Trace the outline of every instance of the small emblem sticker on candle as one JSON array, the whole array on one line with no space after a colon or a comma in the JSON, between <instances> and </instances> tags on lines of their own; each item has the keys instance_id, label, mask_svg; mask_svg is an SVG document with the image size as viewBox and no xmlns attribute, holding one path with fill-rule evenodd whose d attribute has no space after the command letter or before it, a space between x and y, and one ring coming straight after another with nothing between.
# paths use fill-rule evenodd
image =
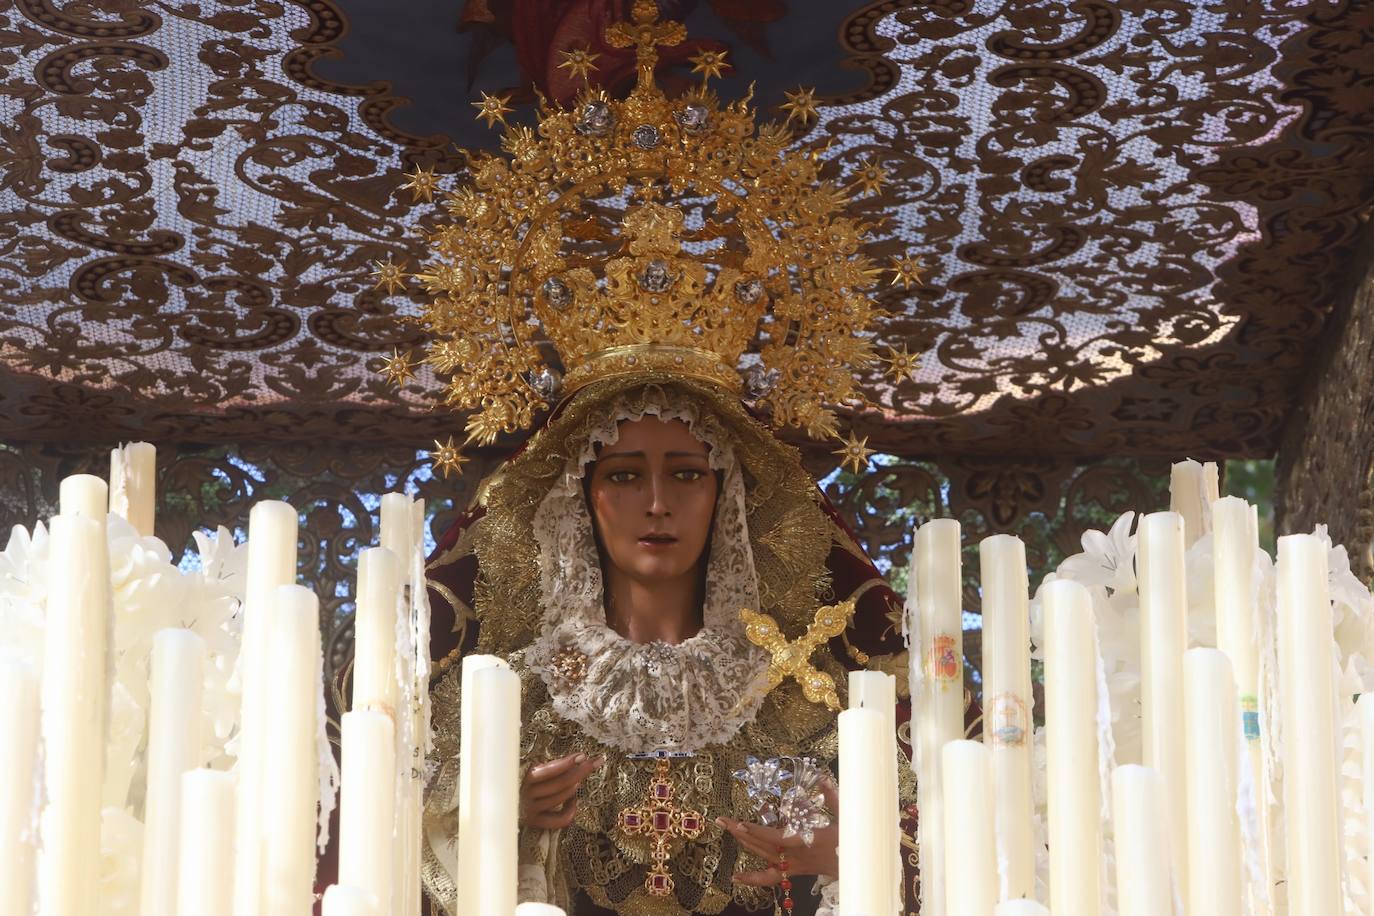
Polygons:
<instances>
[{"instance_id":1,"label":"small emblem sticker on candle","mask_svg":"<svg viewBox=\"0 0 1374 916\"><path fill-rule=\"evenodd\" d=\"M1250 741L1255 741L1260 739L1260 726L1257 696L1247 694L1240 697L1242 716L1243 732L1246 739Z\"/></svg>"},{"instance_id":2,"label":"small emblem sticker on candle","mask_svg":"<svg viewBox=\"0 0 1374 916\"><path fill-rule=\"evenodd\" d=\"M961 662L954 637L946 635L937 635L934 639L927 659L928 675L944 687L961 679Z\"/></svg>"},{"instance_id":3,"label":"small emblem sticker on candle","mask_svg":"<svg viewBox=\"0 0 1374 916\"><path fill-rule=\"evenodd\" d=\"M1004 746L1017 747L1024 745L1027 730L1026 706L1020 697L1013 693L1002 693L993 698L988 711L988 719L993 743Z\"/></svg>"}]
</instances>

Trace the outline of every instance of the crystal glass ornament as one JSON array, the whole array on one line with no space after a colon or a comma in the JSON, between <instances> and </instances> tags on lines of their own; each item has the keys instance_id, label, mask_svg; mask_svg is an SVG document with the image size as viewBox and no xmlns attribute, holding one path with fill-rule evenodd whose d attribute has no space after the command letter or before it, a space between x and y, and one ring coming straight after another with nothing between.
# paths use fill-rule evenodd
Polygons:
<instances>
[{"instance_id":1,"label":"crystal glass ornament","mask_svg":"<svg viewBox=\"0 0 1374 916\"><path fill-rule=\"evenodd\" d=\"M768 396L776 387L779 376L778 369L765 369L761 366L754 366L748 372L745 379L744 391L746 399L756 401L760 400Z\"/></svg>"},{"instance_id":2,"label":"crystal glass ornament","mask_svg":"<svg viewBox=\"0 0 1374 916\"><path fill-rule=\"evenodd\" d=\"M571 288L559 277L549 277L544 283L541 289L543 296L550 306L557 310L563 310L572 302L573 296Z\"/></svg>"},{"instance_id":3,"label":"crystal glass ornament","mask_svg":"<svg viewBox=\"0 0 1374 916\"><path fill-rule=\"evenodd\" d=\"M643 124L635 128L632 134L632 141L639 149L650 150L659 146L662 139L659 129L653 125Z\"/></svg>"},{"instance_id":4,"label":"crystal glass ornament","mask_svg":"<svg viewBox=\"0 0 1374 916\"><path fill-rule=\"evenodd\" d=\"M755 277L737 281L734 287L734 295L739 302L746 305L751 305L759 301L765 293L765 289L761 280Z\"/></svg>"},{"instance_id":5,"label":"crystal glass ornament","mask_svg":"<svg viewBox=\"0 0 1374 916\"><path fill-rule=\"evenodd\" d=\"M673 283L675 278L670 273L667 263L660 259L652 259L645 267L638 278L639 285L645 290L652 293L660 293L666 291Z\"/></svg>"},{"instance_id":6,"label":"crystal glass ornament","mask_svg":"<svg viewBox=\"0 0 1374 916\"><path fill-rule=\"evenodd\" d=\"M706 106L694 102L685 106L674 114L680 127L684 133L691 135L699 134L705 130L709 122L709 111Z\"/></svg>"},{"instance_id":7,"label":"crystal glass ornament","mask_svg":"<svg viewBox=\"0 0 1374 916\"><path fill-rule=\"evenodd\" d=\"M603 136L609 133L613 126L614 120L610 106L603 100L591 100L582 106L575 123L575 129L580 133L587 136Z\"/></svg>"},{"instance_id":8,"label":"crystal glass ornament","mask_svg":"<svg viewBox=\"0 0 1374 916\"><path fill-rule=\"evenodd\" d=\"M547 403L552 403L556 398L561 387L562 379L561 374L555 369L545 366L530 373L529 382L532 389Z\"/></svg>"}]
</instances>

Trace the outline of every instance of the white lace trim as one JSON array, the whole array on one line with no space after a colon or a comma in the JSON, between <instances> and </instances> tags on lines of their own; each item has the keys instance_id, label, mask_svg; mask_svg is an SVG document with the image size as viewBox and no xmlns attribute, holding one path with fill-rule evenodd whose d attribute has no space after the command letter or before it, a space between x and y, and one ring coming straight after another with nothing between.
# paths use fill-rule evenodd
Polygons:
<instances>
[{"instance_id":1,"label":"white lace trim","mask_svg":"<svg viewBox=\"0 0 1374 916\"><path fill-rule=\"evenodd\" d=\"M592 738L628 754L670 748L691 751L726 742L755 717L765 695L757 687L767 668L767 656L744 637L738 610L759 607L758 587L748 534L743 473L713 417L685 399L658 391L613 408L541 503L534 517L534 533L539 546L542 627L526 658L547 687L555 713L581 726ZM617 442L620 422L648 415L684 421L710 449L710 467L724 471L708 561L702 631L679 644L635 644L606 626L601 568L581 482L586 465L594 459L596 447ZM586 675L575 681L565 680L549 662L563 650L578 651L587 657Z\"/></svg>"}]
</instances>

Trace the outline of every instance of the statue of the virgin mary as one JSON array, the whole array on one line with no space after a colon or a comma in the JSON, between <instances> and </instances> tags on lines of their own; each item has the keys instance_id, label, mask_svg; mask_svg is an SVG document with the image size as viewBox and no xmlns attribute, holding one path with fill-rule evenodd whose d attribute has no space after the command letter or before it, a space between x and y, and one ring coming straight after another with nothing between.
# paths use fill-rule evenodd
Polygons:
<instances>
[{"instance_id":1,"label":"statue of the virgin mary","mask_svg":"<svg viewBox=\"0 0 1374 916\"><path fill-rule=\"evenodd\" d=\"M834 777L837 711L845 702L847 672L868 666L900 668L901 605L803 468L798 450L779 439L766 421L834 435L833 405L855 396L854 367L867 359L868 286L876 270L857 250L864 226L842 210L852 191L821 174L825 164L773 126L756 132L746 102L721 107L706 86L671 101L654 85L655 46L682 41L682 26L658 21L653 2L638 2L631 21L611 27L608 42L637 51L640 82L624 101L590 90L569 110L544 108L538 128L508 127L502 155L474 158L471 183L446 197L456 221L431 235L436 256L421 276L431 290L429 363L450 374L449 403L470 410L469 440L483 442L529 425L542 403L553 407L539 431L480 487L477 501L446 534L430 562L435 764L426 792L423 878L433 909L455 913L461 659L473 652L501 655L522 678L520 899L555 903L574 915L831 912L838 887L834 781L818 781L828 814L795 835L759 822L749 786L734 776L755 761L807 759ZM904 824L906 912L916 910L910 814ZM814 629L827 608L841 625L817 638ZM411 183L425 197L436 188L433 177L418 171ZM542 361L550 343L567 373L561 378ZM694 60L709 78L721 65L709 52ZM503 100L488 97L482 112L502 121ZM850 438L841 456L863 459L863 444ZM903 775L902 803L913 802L914 788ZM752 385L744 384L738 367L753 365ZM585 76L593 61L569 56ZM778 637L758 640L755 624Z\"/></svg>"}]
</instances>

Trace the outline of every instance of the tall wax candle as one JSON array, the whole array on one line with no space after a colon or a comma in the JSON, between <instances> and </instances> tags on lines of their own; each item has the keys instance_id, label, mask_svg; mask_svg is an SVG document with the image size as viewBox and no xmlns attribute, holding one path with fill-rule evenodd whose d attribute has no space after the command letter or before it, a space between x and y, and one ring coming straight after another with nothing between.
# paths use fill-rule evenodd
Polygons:
<instances>
[{"instance_id":1,"label":"tall wax candle","mask_svg":"<svg viewBox=\"0 0 1374 916\"><path fill-rule=\"evenodd\" d=\"M944 851L940 839L943 821L940 756L944 743L964 737L964 710L962 616L962 578L959 523L952 519L934 519L919 527L915 534L908 597L909 632L913 634L910 652L910 676L913 710L913 768L917 776L918 807L921 813L918 842L923 859L922 909L924 916L944 916Z\"/></svg>"},{"instance_id":2,"label":"tall wax candle","mask_svg":"<svg viewBox=\"0 0 1374 916\"><path fill-rule=\"evenodd\" d=\"M1229 658L1218 649L1198 648L1189 650L1185 656L1187 845L1189 856L1187 897L1188 912L1213 916L1241 916L1243 892L1241 868L1241 836L1237 810L1237 735L1240 729L1234 683Z\"/></svg>"},{"instance_id":3,"label":"tall wax candle","mask_svg":"<svg viewBox=\"0 0 1374 916\"><path fill-rule=\"evenodd\" d=\"M475 800L480 790L476 770L460 765L459 775L458 832L458 872L456 879L461 910L466 911L477 904L476 887L481 878L475 871L478 861L476 849L482 839L474 819L477 808ZM476 724L478 710L476 702L468 702L466 698L474 694L476 674L486 669L507 667L506 661L492 655L468 655L461 660L460 685L460 755L466 747L475 749L480 739ZM464 889L473 891L469 896Z\"/></svg>"},{"instance_id":4,"label":"tall wax candle","mask_svg":"<svg viewBox=\"0 0 1374 916\"><path fill-rule=\"evenodd\" d=\"M843 800L839 812L839 832L840 910L841 914L886 914L893 878L890 872L890 858L883 853L890 838L887 831L874 829L874 825L885 823L888 809L882 777L871 764L873 760L883 754L887 745L884 716L874 709L852 708L839 714L839 792Z\"/></svg>"},{"instance_id":5,"label":"tall wax candle","mask_svg":"<svg viewBox=\"0 0 1374 916\"><path fill-rule=\"evenodd\" d=\"M1159 815L1164 801L1163 778L1152 768L1136 765L1122 765L1112 772L1113 827L1117 876L1117 898L1118 916L1160 916L1173 913L1173 892L1168 833Z\"/></svg>"},{"instance_id":6,"label":"tall wax candle","mask_svg":"<svg viewBox=\"0 0 1374 916\"><path fill-rule=\"evenodd\" d=\"M355 658L353 673L351 708L355 710L372 709L383 711L395 717L397 702L396 637L398 600L401 595L401 560L385 547L364 548L359 554L355 624Z\"/></svg>"},{"instance_id":7,"label":"tall wax candle","mask_svg":"<svg viewBox=\"0 0 1374 916\"><path fill-rule=\"evenodd\" d=\"M156 493L156 449L151 443L133 442L111 450L109 500L109 511L126 519L142 537L152 536L154 532Z\"/></svg>"},{"instance_id":8,"label":"tall wax candle","mask_svg":"<svg viewBox=\"0 0 1374 916\"><path fill-rule=\"evenodd\" d=\"M387 493L382 496L380 508L380 545L389 550L402 560L405 569L409 569L409 561L413 547L413 512L414 500L408 495L401 493Z\"/></svg>"},{"instance_id":9,"label":"tall wax candle","mask_svg":"<svg viewBox=\"0 0 1374 916\"><path fill-rule=\"evenodd\" d=\"M78 515L104 522L107 514L108 498L108 488L105 481L95 475L79 474L66 477L61 481L59 489L59 501L60 515Z\"/></svg>"},{"instance_id":10,"label":"tall wax candle","mask_svg":"<svg viewBox=\"0 0 1374 916\"><path fill-rule=\"evenodd\" d=\"M942 750L943 795L951 803L946 805L943 838L946 872L946 913L950 916L991 916L998 894L997 870L994 863L995 850L988 749L979 741L957 740L946 744Z\"/></svg>"},{"instance_id":11,"label":"tall wax candle","mask_svg":"<svg viewBox=\"0 0 1374 916\"><path fill-rule=\"evenodd\" d=\"M1374 693L1365 693L1360 696L1357 702L1357 714L1359 719L1362 742L1362 820L1366 836L1371 844L1374 844ZM1367 857L1362 880L1366 888L1374 888L1374 853Z\"/></svg>"},{"instance_id":12,"label":"tall wax candle","mask_svg":"<svg viewBox=\"0 0 1374 916\"><path fill-rule=\"evenodd\" d=\"M1174 869L1183 886L1187 886L1185 755L1184 742L1183 657L1187 644L1187 605L1183 517L1173 511L1143 515L1138 530L1138 584L1141 618L1141 684L1144 750L1143 763L1159 771L1164 780L1165 806Z\"/></svg>"},{"instance_id":13,"label":"tall wax candle","mask_svg":"<svg viewBox=\"0 0 1374 916\"><path fill-rule=\"evenodd\" d=\"M272 714L265 723L264 739L271 752L270 765L264 767L261 784L263 811L272 813L270 820L262 824L263 913L267 916L309 916L312 910L318 794L317 711L323 686L319 678L321 648L318 602L311 590L294 584L277 588L270 618L267 661L273 678Z\"/></svg>"},{"instance_id":14,"label":"tall wax candle","mask_svg":"<svg viewBox=\"0 0 1374 916\"><path fill-rule=\"evenodd\" d=\"M50 520L48 586L41 688L41 727L46 805L41 815L41 843L38 856L39 916L87 916L96 910L94 892L99 872L101 801L106 723L107 655L112 600L103 498L98 517L61 514Z\"/></svg>"},{"instance_id":15,"label":"tall wax candle","mask_svg":"<svg viewBox=\"0 0 1374 916\"><path fill-rule=\"evenodd\" d=\"M1265 886L1269 885L1272 856L1269 819L1264 802L1269 781L1261 740L1259 656L1260 634L1257 630L1259 597L1255 566L1259 548L1255 507L1236 497L1224 497L1213 503L1213 571L1217 645L1230 659L1235 679L1246 750L1237 765L1248 767L1259 803L1259 863Z\"/></svg>"},{"instance_id":16,"label":"tall wax candle","mask_svg":"<svg viewBox=\"0 0 1374 916\"><path fill-rule=\"evenodd\" d=\"M233 903L234 807L235 779L234 774L202 768L186 771L181 777L179 848L177 860L177 916L231 916Z\"/></svg>"},{"instance_id":17,"label":"tall wax candle","mask_svg":"<svg viewBox=\"0 0 1374 916\"><path fill-rule=\"evenodd\" d=\"M884 853L889 857L888 872L894 877L891 896L884 905L883 913L899 912L901 907L902 885L901 845L897 777L897 750L895 708L895 677L882 672L870 671L855 671L849 673L848 683L850 708L874 709L883 715L886 733L889 737L888 747L875 763L881 768L883 795L891 823L891 836Z\"/></svg>"},{"instance_id":18,"label":"tall wax candle","mask_svg":"<svg viewBox=\"0 0 1374 916\"><path fill-rule=\"evenodd\" d=\"M1218 467L1213 461L1205 464L1190 459L1172 464L1170 487L1170 509L1180 515L1183 519L1186 544L1190 546L1204 534L1211 530L1210 507L1218 498Z\"/></svg>"},{"instance_id":19,"label":"tall wax candle","mask_svg":"<svg viewBox=\"0 0 1374 916\"><path fill-rule=\"evenodd\" d=\"M197 634L187 629L164 629L155 634L151 661L150 704L140 906L141 916L176 916L181 775L201 765L204 757L201 729L205 644Z\"/></svg>"},{"instance_id":20,"label":"tall wax candle","mask_svg":"<svg viewBox=\"0 0 1374 916\"><path fill-rule=\"evenodd\" d=\"M380 907L375 894L361 887L339 884L335 884L326 889L322 902L322 916L382 916L383 911Z\"/></svg>"},{"instance_id":21,"label":"tall wax candle","mask_svg":"<svg viewBox=\"0 0 1374 916\"><path fill-rule=\"evenodd\" d=\"M1287 880L1288 913L1292 916L1324 916L1341 912L1341 884L1339 771L1336 757L1334 700L1336 685L1333 644L1333 618L1329 595L1327 546L1314 535L1289 535L1278 539L1278 641L1283 743L1283 800L1286 818Z\"/></svg>"},{"instance_id":22,"label":"tall wax candle","mask_svg":"<svg viewBox=\"0 0 1374 916\"><path fill-rule=\"evenodd\" d=\"M519 815L519 784L520 676L503 664L487 666L463 674L469 688L461 698L460 721L468 712L470 731L461 748L460 774L465 770L473 775L465 812L460 808L459 878L468 885L458 884L458 913L513 913L517 897L517 826ZM464 831L476 841L463 842Z\"/></svg>"},{"instance_id":23,"label":"tall wax candle","mask_svg":"<svg viewBox=\"0 0 1374 916\"><path fill-rule=\"evenodd\" d=\"M1058 580L1042 586L1045 621L1045 687L1047 755L1048 838L1050 857L1050 904L1056 916L1100 916L1101 894L1098 864L1102 858L1101 797L1098 756L1095 627L1090 595L1084 586L1070 580Z\"/></svg>"},{"instance_id":24,"label":"tall wax candle","mask_svg":"<svg viewBox=\"0 0 1374 916\"><path fill-rule=\"evenodd\" d=\"M297 511L285 502L265 501L255 504L250 512L246 588L238 671L241 687L239 752L236 767L237 776L234 875L234 916L260 916L262 895L262 838L264 819L262 780L269 748L265 743L265 727L270 713L268 697L275 694L275 674L268 665L269 639L276 588L294 583L296 574L298 527Z\"/></svg>"},{"instance_id":25,"label":"tall wax candle","mask_svg":"<svg viewBox=\"0 0 1374 916\"><path fill-rule=\"evenodd\" d=\"M424 718L416 708L397 712L409 718L407 723L397 719L398 732L413 735L409 747L400 749L401 754L413 764L405 768L396 814L397 836L395 851L395 908L398 913L414 913L420 906L419 866L421 843L422 784L418 776L422 768ZM380 509L380 547L391 551L398 558L400 583L408 583L412 575L418 552L422 553L423 502L401 493L383 494ZM428 634L415 633L416 645L428 646ZM410 671L407 664L398 669L404 673Z\"/></svg>"},{"instance_id":26,"label":"tall wax candle","mask_svg":"<svg viewBox=\"0 0 1374 916\"><path fill-rule=\"evenodd\" d=\"M354 710L343 714L341 721L341 777L339 878L370 893L378 900L378 916L391 915L394 878L392 857L395 831L396 767L395 731L391 717L381 710Z\"/></svg>"},{"instance_id":27,"label":"tall wax candle","mask_svg":"<svg viewBox=\"0 0 1374 916\"><path fill-rule=\"evenodd\" d=\"M39 731L38 677L32 665L17 654L0 653L0 737L0 806L0 890L0 916L31 916L36 837L33 823Z\"/></svg>"},{"instance_id":28,"label":"tall wax candle","mask_svg":"<svg viewBox=\"0 0 1374 916\"><path fill-rule=\"evenodd\" d=\"M1035 892L1035 865L1031 750L1030 746L1033 699L1030 668L1028 582L1024 545L1020 539L1009 535L994 535L980 542L982 607L984 708L983 741L988 745L999 874L999 900L1029 897Z\"/></svg>"}]
</instances>

